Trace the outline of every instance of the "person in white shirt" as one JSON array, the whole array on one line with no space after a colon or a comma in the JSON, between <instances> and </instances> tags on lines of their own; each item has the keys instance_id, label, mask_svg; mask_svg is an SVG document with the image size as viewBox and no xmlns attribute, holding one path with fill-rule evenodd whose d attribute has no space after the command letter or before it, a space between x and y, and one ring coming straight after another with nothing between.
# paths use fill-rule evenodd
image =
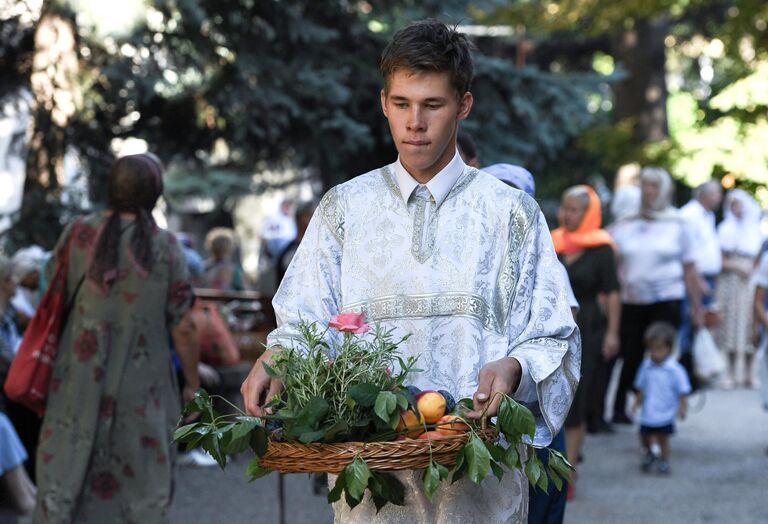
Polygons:
<instances>
[{"instance_id":1,"label":"person in white shirt","mask_svg":"<svg viewBox=\"0 0 768 524\"><path fill-rule=\"evenodd\" d=\"M698 272L706 281L707 285L702 287L702 298L705 305L711 300L714 291L715 281L722 268L722 257L716 225L715 212L722 202L722 187L716 180L710 180L694 189L692 199L680 209L682 217L690 223L694 246L694 259Z\"/></svg>"},{"instance_id":2,"label":"person in white shirt","mask_svg":"<svg viewBox=\"0 0 768 524\"><path fill-rule=\"evenodd\" d=\"M301 319L326 325L333 315L343 312L365 312L366 322L378 322L398 336L412 334L400 347L405 357L418 355L421 372L415 375L412 384L423 389L446 389L458 396L474 398L472 417L478 417L485 406L494 414L498 403L487 404L497 392L507 393L531 408L537 421L533 446L546 446L561 429L579 378L580 338L566 299L564 275L557 261L543 214L533 198L464 163L456 150L456 134L460 122L469 115L474 100L469 89L473 69L468 37L435 20L417 22L396 33L382 55L381 105L399 155L396 161L333 188L324 196L273 300L279 327L269 335L265 353L255 365L241 388L247 412L263 415L266 403L283 388L280 382L269 377L261 362L269 362L275 352L291 346ZM393 473L405 485L405 507L387 505L378 512L369 497L353 510L342 502L334 504L335 523L525 523L527 516L528 483L521 471L509 471L500 482L492 477L477 485L466 479L440 485L431 503L425 496L420 472L406 471Z\"/></svg>"},{"instance_id":3,"label":"person in white shirt","mask_svg":"<svg viewBox=\"0 0 768 524\"><path fill-rule=\"evenodd\" d=\"M641 173L642 206L639 213L614 223L609 229L618 247L619 276L621 285L622 313L620 328L620 353L623 364L615 399L613 422L618 423L632 423L626 412L626 397L643 356L643 334L649 325L656 321L667 321L677 328L681 323L681 300L689 293L692 323L699 325L701 321L700 292L689 223L682 219L678 210L671 205L673 185L670 175L662 169L645 167Z\"/></svg>"},{"instance_id":4,"label":"person in white shirt","mask_svg":"<svg viewBox=\"0 0 768 524\"><path fill-rule=\"evenodd\" d=\"M266 243L266 250L269 256L276 260L285 249L297 236L297 226L293 216L292 209L293 203L289 200L282 200L278 212L266 219L262 228L261 235L262 240Z\"/></svg>"},{"instance_id":5,"label":"person in white shirt","mask_svg":"<svg viewBox=\"0 0 768 524\"><path fill-rule=\"evenodd\" d=\"M694 259L700 278L699 285L701 293L701 308L706 311L716 306L714 299L716 280L722 269L722 256L716 226L715 210L719 207L722 201L722 188L719 182L715 180L711 180L696 187L693 191L693 198L680 209L681 216L689 223L694 251ZM680 328L679 345L682 358L688 365L692 365L689 354L694 339L689 316L690 306L687 297L683 300L682 323Z\"/></svg>"}]
</instances>

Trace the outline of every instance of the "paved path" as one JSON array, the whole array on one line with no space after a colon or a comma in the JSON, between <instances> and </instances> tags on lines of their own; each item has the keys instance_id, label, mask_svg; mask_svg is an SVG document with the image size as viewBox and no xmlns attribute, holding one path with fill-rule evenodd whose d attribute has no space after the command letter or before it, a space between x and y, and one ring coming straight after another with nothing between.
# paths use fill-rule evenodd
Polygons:
<instances>
[{"instance_id":1,"label":"paved path","mask_svg":"<svg viewBox=\"0 0 768 524\"><path fill-rule=\"evenodd\" d=\"M702 398L694 397L689 418L678 424L678 432L672 439L672 474L669 478L642 474L639 470L640 455L635 428L623 427L614 435L590 436L586 443L575 499L568 504L565 524L638 524L655 523L705 524L714 523L737 524L768 523L768 413L761 409L756 391L712 391L707 393L701 411L695 411ZM171 514L171 524L221 523L226 524L279 524L277 506L277 476L273 474L249 484L244 473L248 457L242 456L223 472L217 468L178 467L176 494ZM333 516L323 497L314 495L309 477L305 475L285 476L286 507L285 524L329 524ZM6 509L0 512L0 523L15 522Z\"/></svg>"},{"instance_id":2,"label":"paved path","mask_svg":"<svg viewBox=\"0 0 768 524\"><path fill-rule=\"evenodd\" d=\"M580 467L575 498L567 505L566 524L596 523L620 523L624 524L669 523L692 524L716 523L735 524L768 523L768 412L762 411L756 391L708 391L704 399L697 395L691 399L691 409L687 420L678 423L678 431L671 441L672 474L667 478L640 473L639 467L641 456L636 429L624 425L617 434L588 437L584 451L585 461ZM700 412L695 411L702 399L705 404Z\"/></svg>"},{"instance_id":3,"label":"paved path","mask_svg":"<svg viewBox=\"0 0 768 524\"><path fill-rule=\"evenodd\" d=\"M703 398L696 396L688 419L678 424L678 431L672 440L672 475L668 478L642 474L639 470L640 453L635 429L624 426L614 435L592 436L587 441L575 499L568 504L566 524L598 523L603 524L678 523L682 524L715 523L737 524L768 523L768 414L760 408L756 391L712 391L707 393L701 411L695 411ZM215 469L179 468L177 494L172 513L172 524L193 524L207 522L233 524L277 524L277 475L270 475L249 485L244 478L246 459L242 458L225 472ZM286 479L286 524L323 524L331 522L331 513L323 497L313 495L309 478L303 475L288 475Z\"/></svg>"}]
</instances>

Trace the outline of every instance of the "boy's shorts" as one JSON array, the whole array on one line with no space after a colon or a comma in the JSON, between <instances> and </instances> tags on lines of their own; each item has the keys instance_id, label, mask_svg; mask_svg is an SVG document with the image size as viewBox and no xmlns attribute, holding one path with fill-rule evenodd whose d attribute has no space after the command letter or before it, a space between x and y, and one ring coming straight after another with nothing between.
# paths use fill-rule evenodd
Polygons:
<instances>
[{"instance_id":1,"label":"boy's shorts","mask_svg":"<svg viewBox=\"0 0 768 524\"><path fill-rule=\"evenodd\" d=\"M662 434L665 435L670 435L674 434L675 430L674 424L670 424L662 426L652 426L640 425L640 432L641 436L658 435Z\"/></svg>"}]
</instances>

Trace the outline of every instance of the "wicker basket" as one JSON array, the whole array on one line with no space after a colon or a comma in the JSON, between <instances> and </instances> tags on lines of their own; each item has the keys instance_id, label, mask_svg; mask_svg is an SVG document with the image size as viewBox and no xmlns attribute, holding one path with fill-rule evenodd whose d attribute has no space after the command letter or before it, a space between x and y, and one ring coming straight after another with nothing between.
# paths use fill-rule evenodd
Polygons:
<instances>
[{"instance_id":1,"label":"wicker basket","mask_svg":"<svg viewBox=\"0 0 768 524\"><path fill-rule=\"evenodd\" d=\"M267 452L260 460L261 467L285 473L339 473L358 456L363 459L371 470L397 470L420 469L427 467L431 459L446 466L454 465L459 451L469 438L468 434L449 436L436 440L415 439L387 442L354 442L327 444L304 444L270 442ZM499 435L494 427L476 431L483 440L495 441Z\"/></svg>"}]
</instances>

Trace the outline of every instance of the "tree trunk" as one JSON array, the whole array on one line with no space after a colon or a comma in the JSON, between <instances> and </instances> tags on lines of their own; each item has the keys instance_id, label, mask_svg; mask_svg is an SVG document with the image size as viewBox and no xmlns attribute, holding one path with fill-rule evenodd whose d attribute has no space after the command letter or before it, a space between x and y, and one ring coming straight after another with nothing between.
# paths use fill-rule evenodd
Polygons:
<instances>
[{"instance_id":1,"label":"tree trunk","mask_svg":"<svg viewBox=\"0 0 768 524\"><path fill-rule=\"evenodd\" d=\"M617 35L613 42L613 55L627 74L626 78L616 84L614 114L617 122L626 119L634 120L633 142L638 143L659 141L668 137L667 115L666 111L667 91L665 73L666 60L664 39L669 33L670 24L668 16L662 16L651 19L638 19L633 27Z\"/></svg>"},{"instance_id":2,"label":"tree trunk","mask_svg":"<svg viewBox=\"0 0 768 524\"><path fill-rule=\"evenodd\" d=\"M73 21L52 9L46 3L35 32L35 47L30 81L34 97L33 110L33 127L27 151L25 185L18 225L14 228L13 241L18 245L33 243L49 249L54 245L61 229L59 221L62 206L60 198L63 179L63 164L67 146L66 128L76 108L77 97L75 80L78 68L75 25Z\"/></svg>"}]
</instances>

